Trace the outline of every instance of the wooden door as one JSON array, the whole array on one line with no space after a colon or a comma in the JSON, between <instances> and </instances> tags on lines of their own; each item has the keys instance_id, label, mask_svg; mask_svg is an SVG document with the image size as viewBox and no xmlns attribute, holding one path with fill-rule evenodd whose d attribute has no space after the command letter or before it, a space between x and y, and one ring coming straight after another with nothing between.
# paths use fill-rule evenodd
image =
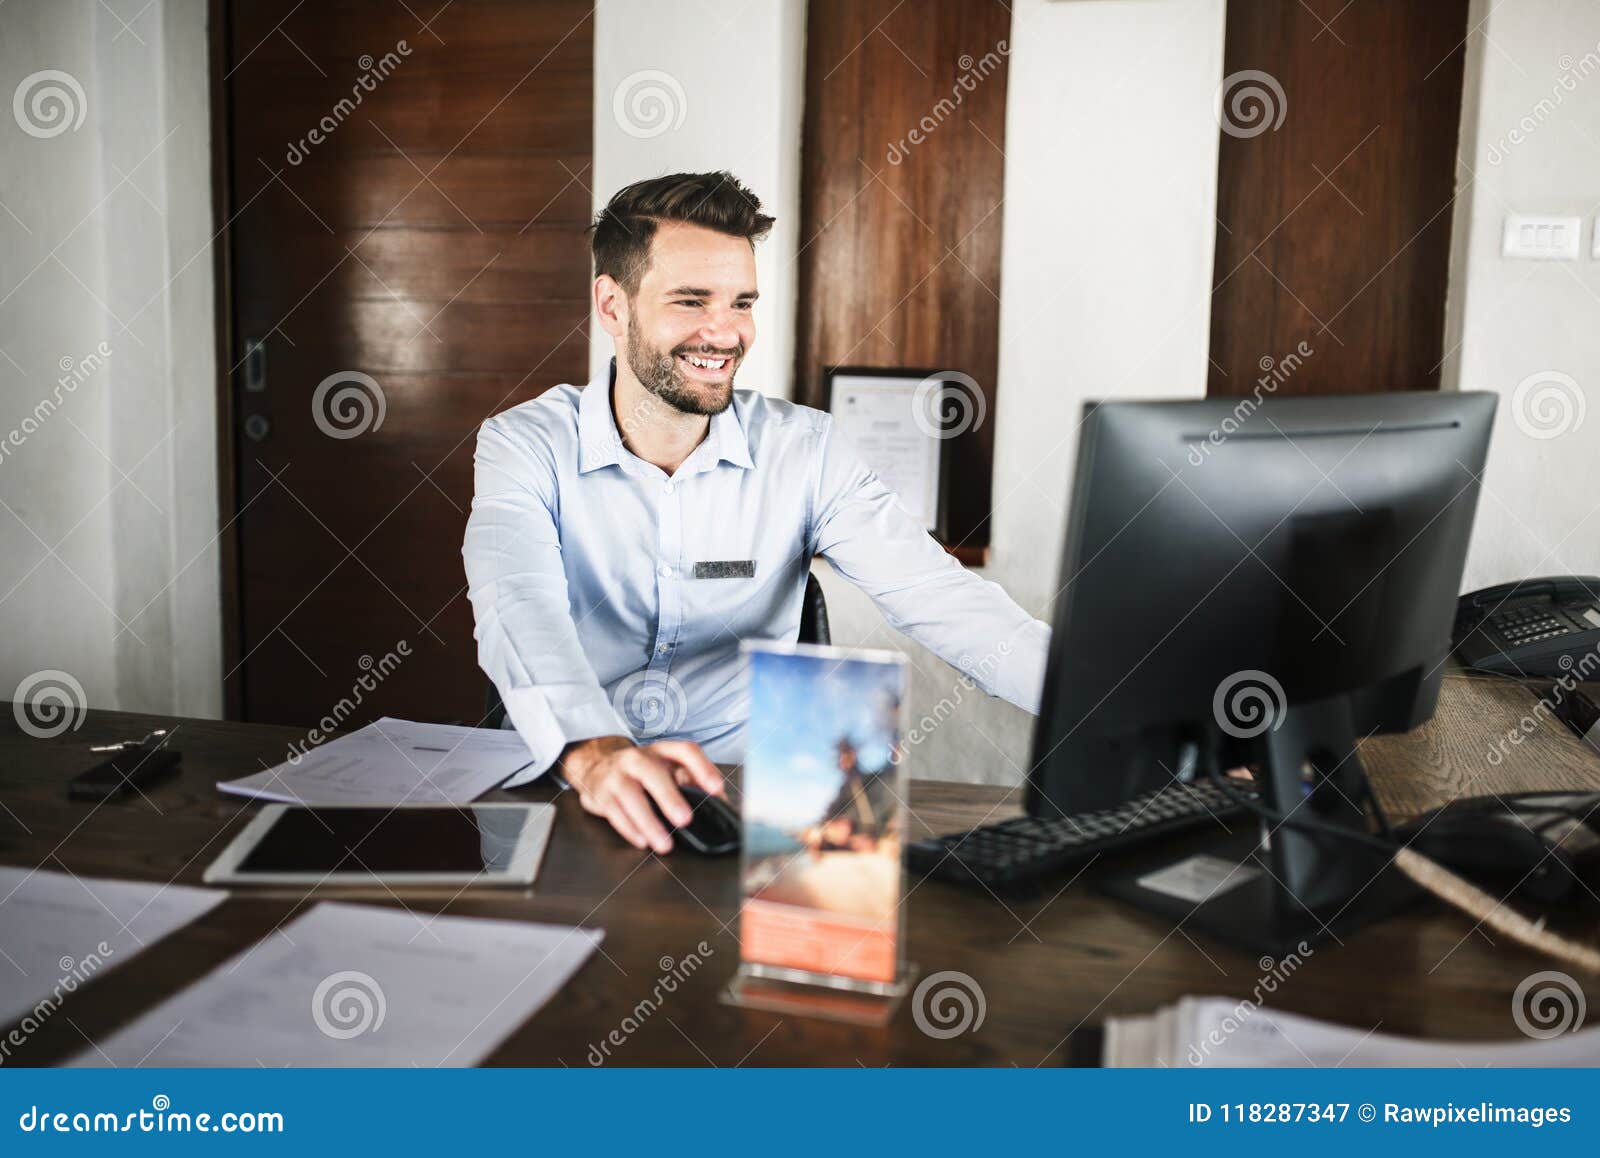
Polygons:
<instances>
[{"instance_id":1,"label":"wooden door","mask_svg":"<svg viewBox=\"0 0 1600 1158\"><path fill-rule=\"evenodd\" d=\"M1215 395L1334 393L1438 388L1443 339L1468 0L1228 0L1222 105L1209 393Z\"/></svg>"},{"instance_id":2,"label":"wooden door","mask_svg":"<svg viewBox=\"0 0 1600 1158\"><path fill-rule=\"evenodd\" d=\"M885 0L809 0L805 107L801 161L802 243L798 259L797 400L827 408L825 369L832 366L941 370L961 375L943 431L950 437L946 467L960 484L948 486L947 544L965 563L982 564L989 541L997 384L1006 102L1011 12L1004 0L925 0L914 5Z\"/></svg>"},{"instance_id":3,"label":"wooden door","mask_svg":"<svg viewBox=\"0 0 1600 1158\"><path fill-rule=\"evenodd\" d=\"M460 550L471 493L475 429L485 418L559 383L586 378L593 44L591 6L571 0L472 1L407 6L390 0L237 0L214 8L225 234L228 293L224 512L234 515L227 533L228 649L226 680L230 716L305 726L329 717L345 727L388 714L427 720L479 720L485 683L477 667Z\"/></svg>"}]
</instances>

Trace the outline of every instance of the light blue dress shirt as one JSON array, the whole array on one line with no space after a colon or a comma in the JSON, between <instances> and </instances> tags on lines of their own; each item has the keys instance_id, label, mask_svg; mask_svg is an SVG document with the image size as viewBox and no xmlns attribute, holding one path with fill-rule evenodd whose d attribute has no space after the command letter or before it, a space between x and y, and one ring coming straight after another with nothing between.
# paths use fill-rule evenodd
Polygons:
<instances>
[{"instance_id":1,"label":"light blue dress shirt","mask_svg":"<svg viewBox=\"0 0 1600 1158\"><path fill-rule=\"evenodd\" d=\"M808 567L817 554L872 598L889 623L967 674L980 688L1037 714L1051 629L1022 610L998 585L969 572L932 539L833 427L830 414L738 389L730 407L710 420L707 436L671 476L625 449L611 410L612 369L583 388L564 384L488 420L478 431L474 496L463 548L480 661L535 759L512 783L527 782L551 766L569 743L608 734L632 735L639 742L682 737L699 743L714 762L740 761L749 704L739 646L744 639L792 641L797 637Z\"/></svg>"}]
</instances>

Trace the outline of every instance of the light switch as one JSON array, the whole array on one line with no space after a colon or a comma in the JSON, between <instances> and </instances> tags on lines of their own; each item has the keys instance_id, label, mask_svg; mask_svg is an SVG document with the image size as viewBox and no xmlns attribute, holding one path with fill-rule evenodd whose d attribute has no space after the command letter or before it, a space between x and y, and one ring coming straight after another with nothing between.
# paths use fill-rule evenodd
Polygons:
<instances>
[{"instance_id":1,"label":"light switch","mask_svg":"<svg viewBox=\"0 0 1600 1158\"><path fill-rule=\"evenodd\" d=\"M1564 260L1577 260L1580 254L1582 217L1536 216L1511 214L1505 218L1502 251L1502 255L1509 258Z\"/></svg>"}]
</instances>

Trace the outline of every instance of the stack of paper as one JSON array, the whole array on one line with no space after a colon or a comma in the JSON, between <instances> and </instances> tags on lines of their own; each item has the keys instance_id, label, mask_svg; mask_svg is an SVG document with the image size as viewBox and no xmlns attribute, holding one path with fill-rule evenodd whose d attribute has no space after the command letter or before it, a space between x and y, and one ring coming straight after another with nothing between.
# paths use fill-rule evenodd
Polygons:
<instances>
[{"instance_id":1,"label":"stack of paper","mask_svg":"<svg viewBox=\"0 0 1600 1158\"><path fill-rule=\"evenodd\" d=\"M1226 998L1185 998L1150 1015L1108 1020L1102 1062L1107 1067L1469 1067L1563 1067L1600 1065L1600 1028L1568 1033L1544 1040L1520 1039L1504 1042L1423 1041L1346 1027Z\"/></svg>"},{"instance_id":2,"label":"stack of paper","mask_svg":"<svg viewBox=\"0 0 1600 1158\"><path fill-rule=\"evenodd\" d=\"M226 898L226 892L188 887L79 877L63 873L0 867L0 1026L27 1017L41 1022L73 991L206 912Z\"/></svg>"},{"instance_id":3,"label":"stack of paper","mask_svg":"<svg viewBox=\"0 0 1600 1158\"><path fill-rule=\"evenodd\" d=\"M481 1060L553 996L601 942L601 931L514 921L422 915L398 909L323 902L70 1061L75 1066L469 1066Z\"/></svg>"},{"instance_id":4,"label":"stack of paper","mask_svg":"<svg viewBox=\"0 0 1600 1158\"><path fill-rule=\"evenodd\" d=\"M320 805L383 805L407 803L468 803L528 764L532 756L516 731L418 723L385 717L370 725L254 775L217 784L221 791L277 802Z\"/></svg>"}]
</instances>

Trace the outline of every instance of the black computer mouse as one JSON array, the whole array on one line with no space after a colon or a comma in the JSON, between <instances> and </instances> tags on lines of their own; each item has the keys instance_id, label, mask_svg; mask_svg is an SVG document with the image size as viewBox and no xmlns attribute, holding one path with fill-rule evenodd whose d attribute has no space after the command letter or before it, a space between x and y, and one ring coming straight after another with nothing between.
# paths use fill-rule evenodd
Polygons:
<instances>
[{"instance_id":1,"label":"black computer mouse","mask_svg":"<svg viewBox=\"0 0 1600 1158\"><path fill-rule=\"evenodd\" d=\"M693 812L690 824L681 827L674 825L662 812L654 797L650 798L652 807L674 838L679 839L690 849L703 855L713 856L734 853L740 849L741 829L739 814L724 799L692 786L680 786L679 790Z\"/></svg>"},{"instance_id":2,"label":"black computer mouse","mask_svg":"<svg viewBox=\"0 0 1600 1158\"><path fill-rule=\"evenodd\" d=\"M1470 798L1450 804L1418 819L1398 832L1415 850L1483 886L1516 892L1538 902L1566 901L1600 865L1600 798L1592 794L1556 792Z\"/></svg>"}]
</instances>

